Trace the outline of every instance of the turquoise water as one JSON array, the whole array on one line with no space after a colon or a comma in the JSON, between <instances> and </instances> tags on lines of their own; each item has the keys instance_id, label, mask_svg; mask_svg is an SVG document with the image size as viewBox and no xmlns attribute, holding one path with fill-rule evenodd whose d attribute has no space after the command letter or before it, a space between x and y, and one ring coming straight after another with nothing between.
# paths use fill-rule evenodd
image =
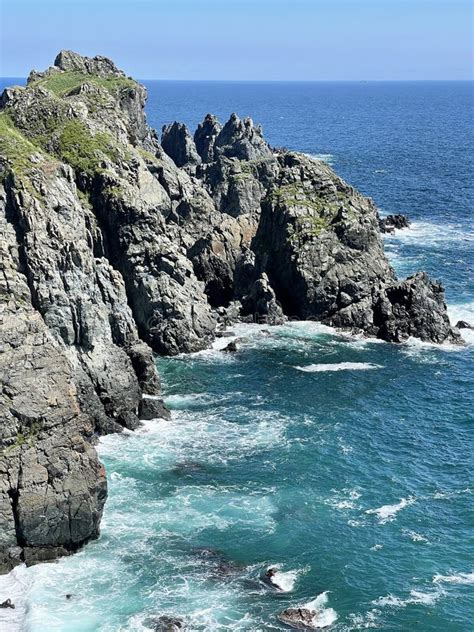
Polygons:
<instances>
[{"instance_id":1,"label":"turquoise water","mask_svg":"<svg viewBox=\"0 0 474 632\"><path fill-rule=\"evenodd\" d=\"M232 329L242 341L237 355L224 354L217 348L187 356L157 360L166 398L173 413L171 421L149 421L140 432L103 437L99 450L108 470L109 492L101 538L73 557L53 564L17 569L8 579L18 592L17 628L33 632L149 631L151 617L169 613L184 618L190 630L284 630L276 615L286 607L305 604L317 598L321 608L319 623L337 632L370 628L382 630L468 632L474 615L473 423L474 335L466 333L468 344L462 349L411 343L399 346L347 336L315 323L292 323L276 328L241 326ZM469 84L369 84L363 93L360 84L305 84L280 86L279 99L272 84L186 84L150 84L149 116L153 125L168 121L172 114L191 123L210 111L236 109L244 115L253 104L254 118L263 123L271 142L324 156L346 178L374 197L386 212L407 212L415 221L412 229L387 237L387 252L400 275L424 268L445 283L452 318L474 319L472 199L471 88ZM277 564L288 592L273 592L258 580L262 571Z\"/></svg>"}]
</instances>

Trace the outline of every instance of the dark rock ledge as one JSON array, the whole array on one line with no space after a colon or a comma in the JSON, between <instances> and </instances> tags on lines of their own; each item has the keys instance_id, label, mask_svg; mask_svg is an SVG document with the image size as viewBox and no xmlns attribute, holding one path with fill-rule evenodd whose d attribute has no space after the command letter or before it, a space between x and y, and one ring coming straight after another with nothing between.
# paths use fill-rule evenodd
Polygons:
<instances>
[{"instance_id":1,"label":"dark rock ledge","mask_svg":"<svg viewBox=\"0 0 474 632\"><path fill-rule=\"evenodd\" d=\"M5 89L0 104L0 572L24 560L27 564L70 553L97 535L106 493L105 474L92 444L98 434L137 428L140 420L168 414L160 398L160 385L151 352L173 354L201 349L213 340L218 325L238 320L277 324L289 317L314 319L399 343L412 335L431 342L459 342L459 333L449 325L442 288L422 273L403 281L397 280L384 254L376 205L338 177L326 164L298 153L270 148L259 127L233 114L224 126L209 114L193 135L178 122L163 128L162 145L143 114L147 91L104 57L88 58L63 50L48 71L31 73L26 87Z\"/></svg>"}]
</instances>

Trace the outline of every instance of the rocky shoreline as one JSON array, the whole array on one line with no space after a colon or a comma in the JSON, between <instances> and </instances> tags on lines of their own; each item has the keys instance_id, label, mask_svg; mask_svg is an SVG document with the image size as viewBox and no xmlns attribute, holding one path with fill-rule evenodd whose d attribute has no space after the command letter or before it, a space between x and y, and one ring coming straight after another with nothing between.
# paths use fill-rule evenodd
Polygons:
<instances>
[{"instance_id":1,"label":"rocky shoreline","mask_svg":"<svg viewBox=\"0 0 474 632\"><path fill-rule=\"evenodd\" d=\"M180 122L164 127L161 140L145 121L146 89L117 69L111 60L62 51L48 71L31 73L26 87L5 89L0 101L0 258L1 262L0 361L1 374L0 479L0 573L22 562L29 564L69 554L97 535L107 491L105 473L93 446L98 435L138 428L140 420L167 417L152 353L175 355L208 347L222 326L239 320L277 325L288 318L307 319L399 343L412 336L434 343L460 343L459 333L448 321L443 288L423 273L398 281L384 254L379 215L374 203L342 180L326 164L299 153L270 148L258 126L233 114L224 126L209 114L193 135Z\"/></svg>"}]
</instances>

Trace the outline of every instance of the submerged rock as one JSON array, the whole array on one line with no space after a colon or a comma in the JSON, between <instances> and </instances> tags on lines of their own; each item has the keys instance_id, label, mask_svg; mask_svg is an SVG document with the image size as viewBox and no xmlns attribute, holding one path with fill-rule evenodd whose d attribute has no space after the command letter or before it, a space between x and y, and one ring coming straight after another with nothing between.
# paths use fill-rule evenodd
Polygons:
<instances>
[{"instance_id":1,"label":"submerged rock","mask_svg":"<svg viewBox=\"0 0 474 632\"><path fill-rule=\"evenodd\" d=\"M155 632L178 632L185 629L184 622L180 619L173 616L164 615L157 617L152 617L146 620L145 625Z\"/></svg>"}]
</instances>

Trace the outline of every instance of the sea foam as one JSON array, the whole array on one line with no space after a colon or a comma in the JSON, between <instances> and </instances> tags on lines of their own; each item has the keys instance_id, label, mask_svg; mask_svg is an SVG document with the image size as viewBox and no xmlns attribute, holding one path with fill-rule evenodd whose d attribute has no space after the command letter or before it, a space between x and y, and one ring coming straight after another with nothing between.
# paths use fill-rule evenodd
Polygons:
<instances>
[{"instance_id":1,"label":"sea foam","mask_svg":"<svg viewBox=\"0 0 474 632\"><path fill-rule=\"evenodd\" d=\"M361 362L341 362L339 363L326 363L312 364L304 366L295 366L295 368L300 371L313 373L316 372L325 372L351 370L369 370L383 368L381 365Z\"/></svg>"},{"instance_id":2,"label":"sea foam","mask_svg":"<svg viewBox=\"0 0 474 632\"><path fill-rule=\"evenodd\" d=\"M416 501L411 497L407 499L403 497L399 503L389 505L385 505L375 509L366 510L365 514L373 514L377 516L381 524L385 524L387 522L393 521L397 513L406 507L414 503Z\"/></svg>"},{"instance_id":3,"label":"sea foam","mask_svg":"<svg viewBox=\"0 0 474 632\"><path fill-rule=\"evenodd\" d=\"M474 584L474 572L469 573L465 572L452 573L454 574L446 575L436 574L433 578L433 583L438 584L442 583L459 584Z\"/></svg>"},{"instance_id":4,"label":"sea foam","mask_svg":"<svg viewBox=\"0 0 474 632\"><path fill-rule=\"evenodd\" d=\"M12 609L8 608L0 609L0 632L23 632L26 613L26 605L28 593L31 583L31 575L25 565L20 565L7 574L0 576L0 603L9 598L16 608Z\"/></svg>"},{"instance_id":5,"label":"sea foam","mask_svg":"<svg viewBox=\"0 0 474 632\"><path fill-rule=\"evenodd\" d=\"M314 611L317 613L313 618L312 623L314 628L324 628L333 624L338 618L336 611L332 608L327 608L328 598L328 591L325 591L308 603L304 604L303 608Z\"/></svg>"}]
</instances>

